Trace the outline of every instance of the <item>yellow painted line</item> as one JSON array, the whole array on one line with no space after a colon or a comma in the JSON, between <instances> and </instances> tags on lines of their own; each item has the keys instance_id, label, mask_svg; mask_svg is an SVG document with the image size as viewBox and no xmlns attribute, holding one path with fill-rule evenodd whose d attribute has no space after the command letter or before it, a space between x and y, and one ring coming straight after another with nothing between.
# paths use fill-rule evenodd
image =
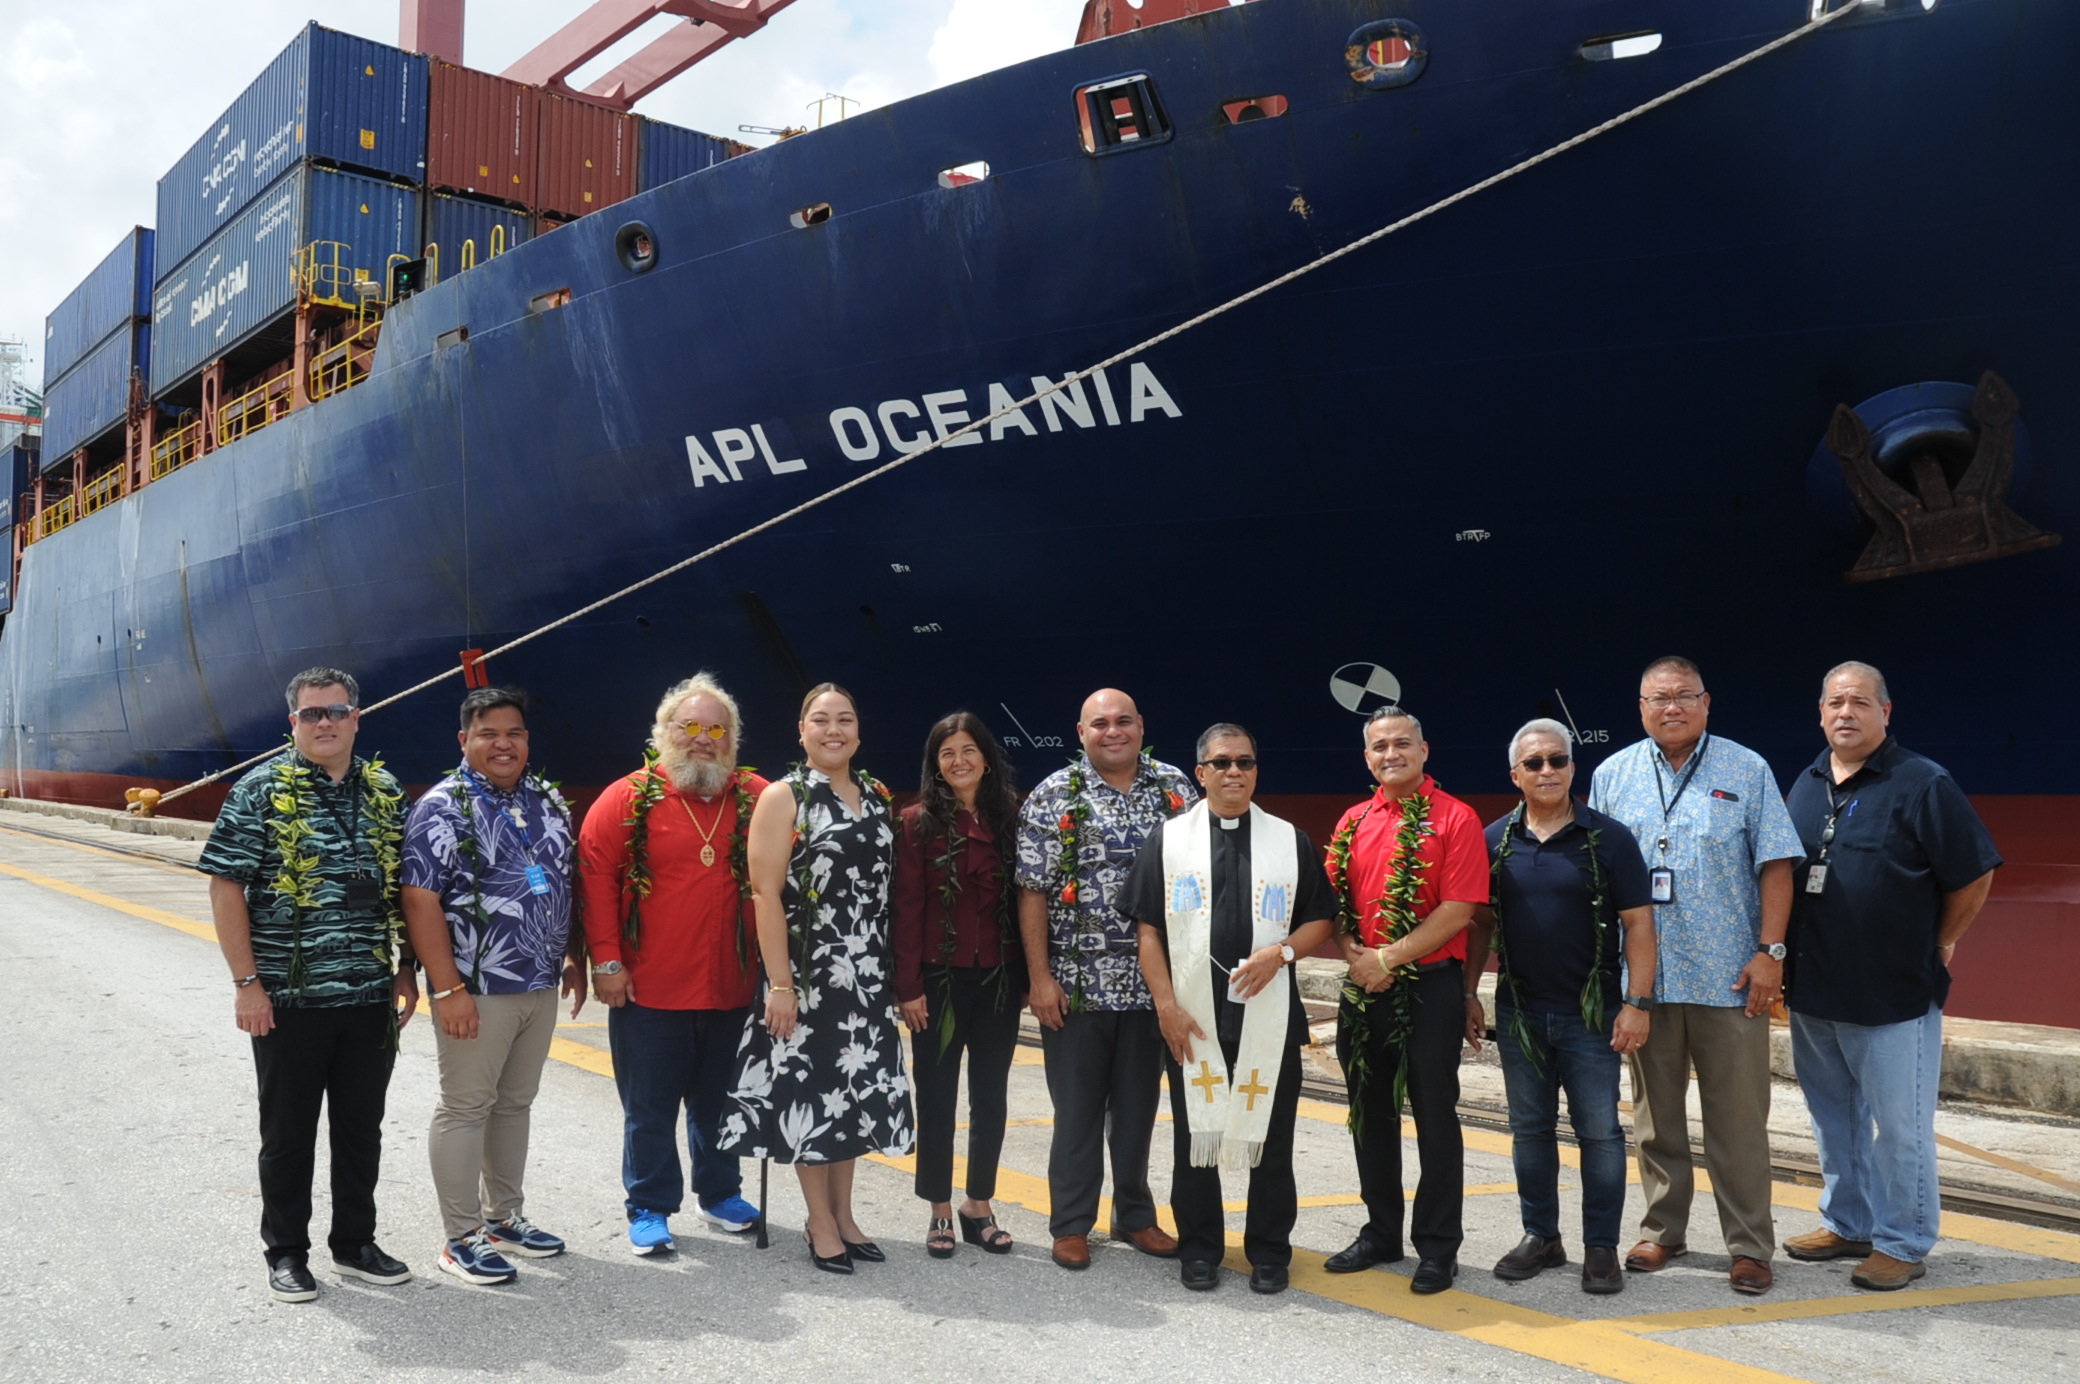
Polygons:
<instances>
[{"instance_id":1,"label":"yellow painted line","mask_svg":"<svg viewBox=\"0 0 2080 1384\"><path fill-rule=\"evenodd\" d=\"M2080 1235L1964 1214L1945 1210L1941 1216L1939 1236L2024 1255L2080 1264ZM1775 1184L1773 1200L1777 1206L1810 1211L1817 1215L1820 1189L1789 1184ZM1700 1193L1708 1189L1708 1180L1700 1169L1697 1177Z\"/></svg>"},{"instance_id":2,"label":"yellow painted line","mask_svg":"<svg viewBox=\"0 0 2080 1384\"><path fill-rule=\"evenodd\" d=\"M2031 1300L2080 1296L2080 1277L1951 1288L1911 1289L1892 1293L1869 1292L1850 1297L1834 1297L1608 1319L1605 1324L1638 1333L1657 1333L1966 1304Z\"/></svg>"},{"instance_id":3,"label":"yellow painted line","mask_svg":"<svg viewBox=\"0 0 2080 1384\"><path fill-rule=\"evenodd\" d=\"M605 1050L557 1037L552 1037L549 1056L553 1059L597 1075L612 1079L614 1072L611 1055Z\"/></svg>"},{"instance_id":4,"label":"yellow painted line","mask_svg":"<svg viewBox=\"0 0 2080 1384\"><path fill-rule=\"evenodd\" d=\"M1948 1136L1937 1133L1936 1141L1939 1145L2018 1174L2049 1183L2071 1191L2080 1192L2080 1183L2031 1164L1980 1148Z\"/></svg>"},{"instance_id":5,"label":"yellow painted line","mask_svg":"<svg viewBox=\"0 0 2080 1384\"><path fill-rule=\"evenodd\" d=\"M218 941L213 925L164 910L143 905L15 865L0 863L0 873L64 895L102 906L127 915L174 929L214 944Z\"/></svg>"}]
</instances>

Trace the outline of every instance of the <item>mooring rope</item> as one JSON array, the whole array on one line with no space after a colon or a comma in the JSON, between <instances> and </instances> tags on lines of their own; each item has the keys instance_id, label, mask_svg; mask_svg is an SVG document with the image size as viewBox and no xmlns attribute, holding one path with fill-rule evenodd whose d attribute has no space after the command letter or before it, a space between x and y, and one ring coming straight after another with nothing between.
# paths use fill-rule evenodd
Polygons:
<instances>
[{"instance_id":1,"label":"mooring rope","mask_svg":"<svg viewBox=\"0 0 2080 1384\"><path fill-rule=\"evenodd\" d=\"M814 496L732 536L485 653L477 661L479 666L702 562L1064 390L1105 369L1121 364L1181 335L1644 116L1808 36L1859 8L1861 0L1846 0L1839 7L1817 15L1804 25L1643 103L1182 322L1082 370ZM282 745L162 794L161 804L286 752ZM366 716L463 674L464 666L458 665L361 709Z\"/></svg>"}]
</instances>

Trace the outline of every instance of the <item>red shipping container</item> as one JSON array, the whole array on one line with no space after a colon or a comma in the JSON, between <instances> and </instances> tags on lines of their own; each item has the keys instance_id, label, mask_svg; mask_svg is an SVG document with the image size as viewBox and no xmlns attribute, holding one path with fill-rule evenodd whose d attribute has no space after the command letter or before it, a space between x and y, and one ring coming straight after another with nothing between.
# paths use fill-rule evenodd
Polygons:
<instances>
[{"instance_id":1,"label":"red shipping container","mask_svg":"<svg viewBox=\"0 0 2080 1384\"><path fill-rule=\"evenodd\" d=\"M427 181L430 187L527 208L536 205L541 89L430 58Z\"/></svg>"},{"instance_id":2,"label":"red shipping container","mask_svg":"<svg viewBox=\"0 0 2080 1384\"><path fill-rule=\"evenodd\" d=\"M590 102L546 92L541 93L539 153L536 206L540 211L575 217L585 215L633 196L637 190L637 117Z\"/></svg>"}]
</instances>

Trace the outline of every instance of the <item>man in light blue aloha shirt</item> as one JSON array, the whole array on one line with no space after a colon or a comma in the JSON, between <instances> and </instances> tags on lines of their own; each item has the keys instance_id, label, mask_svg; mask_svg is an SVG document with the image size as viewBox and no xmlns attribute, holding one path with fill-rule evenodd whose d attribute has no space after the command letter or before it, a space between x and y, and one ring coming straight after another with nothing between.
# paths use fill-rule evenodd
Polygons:
<instances>
[{"instance_id":1,"label":"man in light blue aloha shirt","mask_svg":"<svg viewBox=\"0 0 2080 1384\"><path fill-rule=\"evenodd\" d=\"M442 1091L429 1134L429 1154L446 1240L439 1262L443 1271L477 1285L511 1281L518 1273L506 1256L549 1257L564 1251L564 1240L532 1225L525 1216L523 1183L531 1108L554 1033L559 983L583 1005L586 978L573 947L571 891L574 850L568 808L552 785L529 773L524 694L502 687L471 691L462 702L460 739L465 761L420 798L408 818L402 850L402 904L417 956L427 972Z\"/></svg>"},{"instance_id":2,"label":"man in light blue aloha shirt","mask_svg":"<svg viewBox=\"0 0 2080 1384\"><path fill-rule=\"evenodd\" d=\"M1770 1290L1775 1246L1767 1123L1770 1105L1769 1012L1781 994L1783 955L1791 902L1791 863L1802 850L1771 769L1754 751L1706 732L1711 699L1693 662L1666 656L1642 674L1640 705L1647 738L1611 756L1594 774L1589 805L1630 827L1650 869L1658 942L1653 1034L1630 1061L1643 1194L1642 1241L1627 1255L1626 1268L1651 1273L1684 1252L1694 1185L1687 1105L1689 1074L1694 1065L1705 1132L1705 1158L1731 1263L1728 1282L1735 1291L1754 1295Z\"/></svg>"}]
</instances>

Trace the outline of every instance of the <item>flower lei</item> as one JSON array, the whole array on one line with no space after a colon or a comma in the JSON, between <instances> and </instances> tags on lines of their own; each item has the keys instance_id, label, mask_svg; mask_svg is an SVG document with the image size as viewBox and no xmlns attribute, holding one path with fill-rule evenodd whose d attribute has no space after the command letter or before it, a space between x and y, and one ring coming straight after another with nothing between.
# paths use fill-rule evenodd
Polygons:
<instances>
[{"instance_id":1,"label":"flower lei","mask_svg":"<svg viewBox=\"0 0 2080 1384\"><path fill-rule=\"evenodd\" d=\"M1419 791L1398 801L1403 818L1395 836L1396 856L1378 904L1389 945L1407 936L1420 923L1414 911L1422 874L1430 864L1421 854L1422 840L1435 834L1430 824L1431 801ZM1398 1112L1406 1099L1410 1058L1409 1045L1415 1021L1417 962L1409 961L1393 969L1394 984L1384 993L1392 1012L1385 1039L1399 1055L1393 1078L1393 1108ZM1364 1144L1363 1092L1372 1075L1363 1037L1370 1008L1378 997L1347 978L1340 994L1354 1031L1345 1070L1352 1091L1347 1124L1357 1144ZM1339 897L1338 930L1346 935L1359 936L1360 910L1352 896L1350 854L1357 826L1371 810L1370 805L1335 834L1330 847L1330 873Z\"/></svg>"},{"instance_id":2,"label":"flower lei","mask_svg":"<svg viewBox=\"0 0 2080 1384\"><path fill-rule=\"evenodd\" d=\"M1069 1001L1069 1012L1083 1012L1086 993L1086 972L1082 962L1085 938L1104 935L1103 918L1094 923L1095 911L1082 908L1077 876L1081 865L1079 846L1082 827L1093 812L1086 797L1088 784L1083 768L1085 757L1071 759L1063 811L1056 824L1060 835L1057 864L1068 881L1057 896L1060 902L1078 910L1075 935L1077 940L1075 986ZM1172 788L1162 788L1162 811L1166 820L1184 808L1184 798ZM1153 773L1153 748L1142 748L1140 770Z\"/></svg>"},{"instance_id":3,"label":"flower lei","mask_svg":"<svg viewBox=\"0 0 2080 1384\"><path fill-rule=\"evenodd\" d=\"M1505 862L1511 857L1513 834L1525 818L1525 808L1520 804L1509 816L1491 866L1491 909L1495 917L1494 948L1501 974L1510 986L1513 1003L1509 1032L1536 1072L1543 1073L1542 1059L1543 1045L1531 1029L1517 977L1507 963L1500 885ZM1580 996L1581 1012L1586 1029L1593 1034L1602 1030L1605 1013L1601 970L1605 935L1608 929L1606 883L1600 859L1601 830L1586 827L1590 881L1590 911L1594 929L1594 958Z\"/></svg>"},{"instance_id":4,"label":"flower lei","mask_svg":"<svg viewBox=\"0 0 2080 1384\"><path fill-rule=\"evenodd\" d=\"M623 934L630 949L640 948L640 904L649 898L655 884L649 856L649 814L667 794L667 778L659 769L660 754L654 746L644 750L644 767L635 775L629 816L621 824L629 829L624 889L627 902ZM726 846L726 860L741 901L752 896L748 864L748 828L754 804L748 781L756 771L749 766L738 766L732 773L730 783L736 815ZM750 969L749 941L741 924L737 929L736 947L740 969Z\"/></svg>"},{"instance_id":5,"label":"flower lei","mask_svg":"<svg viewBox=\"0 0 2080 1384\"><path fill-rule=\"evenodd\" d=\"M452 772L445 785L448 799L460 818L454 832L457 855L465 860L471 889L471 916L477 927L478 944L470 966L468 983L471 994L482 994L482 962L489 949L490 922L484 906L478 863L482 848L476 834L471 791L459 776L473 771L466 768ZM560 784L530 770L523 776L523 784L544 798L560 816L569 834L572 827L572 813L560 790ZM571 894L574 907L578 891L573 887ZM576 855L573 849L572 866L576 869Z\"/></svg>"},{"instance_id":6,"label":"flower lei","mask_svg":"<svg viewBox=\"0 0 2080 1384\"><path fill-rule=\"evenodd\" d=\"M930 865L942 873L938 891L942 906L942 932L938 956L943 969L941 979L942 1012L938 1030L940 1056L949 1050L956 1032L951 994L952 979L950 969L957 938L953 908L961 888L959 877L960 862L968 844L966 834L937 823L945 833L946 848ZM1001 958L1009 958L1017 944L1014 898L1000 854L993 876L999 891L998 921ZM1001 959L991 974L996 984L996 1012L1001 1013L1009 995L1008 960Z\"/></svg>"}]
</instances>

